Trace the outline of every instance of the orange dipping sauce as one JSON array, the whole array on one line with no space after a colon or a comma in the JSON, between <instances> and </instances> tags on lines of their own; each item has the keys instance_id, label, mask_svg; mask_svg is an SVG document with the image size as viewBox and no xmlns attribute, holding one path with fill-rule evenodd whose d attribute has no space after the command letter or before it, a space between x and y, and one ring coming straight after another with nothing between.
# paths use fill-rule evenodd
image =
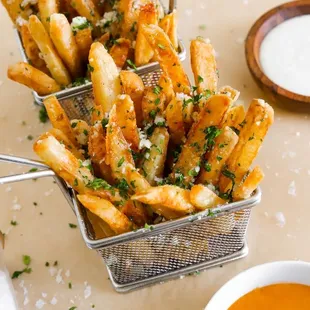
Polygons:
<instances>
[{"instance_id":1,"label":"orange dipping sauce","mask_svg":"<svg viewBox=\"0 0 310 310\"><path fill-rule=\"evenodd\" d=\"M266 286L267 287L258 288L248 293L235 302L232 306L230 306L229 310L310 310L310 286L298 284L288 284L284 283L282 284L278 284Z\"/></svg>"}]
</instances>

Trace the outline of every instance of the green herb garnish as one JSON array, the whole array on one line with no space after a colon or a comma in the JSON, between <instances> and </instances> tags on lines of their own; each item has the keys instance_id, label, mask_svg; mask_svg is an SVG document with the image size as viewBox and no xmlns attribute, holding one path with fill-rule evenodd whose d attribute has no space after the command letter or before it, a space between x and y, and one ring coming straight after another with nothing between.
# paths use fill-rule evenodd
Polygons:
<instances>
[{"instance_id":1,"label":"green herb garnish","mask_svg":"<svg viewBox=\"0 0 310 310\"><path fill-rule=\"evenodd\" d=\"M75 229L73 228L77 228L77 225L75 224L69 223L69 227Z\"/></svg>"},{"instance_id":2,"label":"green herb garnish","mask_svg":"<svg viewBox=\"0 0 310 310\"><path fill-rule=\"evenodd\" d=\"M117 166L120 167L121 167L125 160L123 156L118 162Z\"/></svg>"}]
</instances>

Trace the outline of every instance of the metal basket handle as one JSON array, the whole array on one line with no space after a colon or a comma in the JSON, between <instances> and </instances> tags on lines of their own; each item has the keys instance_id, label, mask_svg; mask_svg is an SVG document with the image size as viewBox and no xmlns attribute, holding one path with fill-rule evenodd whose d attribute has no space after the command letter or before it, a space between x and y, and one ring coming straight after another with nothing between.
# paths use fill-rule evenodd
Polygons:
<instances>
[{"instance_id":1,"label":"metal basket handle","mask_svg":"<svg viewBox=\"0 0 310 310\"><path fill-rule=\"evenodd\" d=\"M177 4L177 0L169 0L169 11L167 12L172 13L175 8L176 10Z\"/></svg>"},{"instance_id":2,"label":"metal basket handle","mask_svg":"<svg viewBox=\"0 0 310 310\"><path fill-rule=\"evenodd\" d=\"M53 170L52 170L47 166L41 162L20 157L13 156L4 154L0 154L0 162L13 163L33 167L40 169L39 171L29 172L21 174L17 174L8 176L4 176L0 177L0 185L23 181L28 180L41 178L48 177L52 177L59 187L61 191L65 197L74 212L74 207L72 199L73 197L73 191L68 187L64 181L55 174Z\"/></svg>"}]
</instances>

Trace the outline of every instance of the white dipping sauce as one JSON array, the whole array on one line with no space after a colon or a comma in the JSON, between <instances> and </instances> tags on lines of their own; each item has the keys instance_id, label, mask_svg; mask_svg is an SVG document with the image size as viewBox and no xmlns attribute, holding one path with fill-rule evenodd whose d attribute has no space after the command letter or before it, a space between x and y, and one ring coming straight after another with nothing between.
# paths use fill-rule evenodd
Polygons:
<instances>
[{"instance_id":1,"label":"white dipping sauce","mask_svg":"<svg viewBox=\"0 0 310 310\"><path fill-rule=\"evenodd\" d=\"M285 21L270 31L263 40L260 50L260 62L263 70L267 77L282 88L301 95L310 96L310 15L303 15Z\"/></svg>"}]
</instances>

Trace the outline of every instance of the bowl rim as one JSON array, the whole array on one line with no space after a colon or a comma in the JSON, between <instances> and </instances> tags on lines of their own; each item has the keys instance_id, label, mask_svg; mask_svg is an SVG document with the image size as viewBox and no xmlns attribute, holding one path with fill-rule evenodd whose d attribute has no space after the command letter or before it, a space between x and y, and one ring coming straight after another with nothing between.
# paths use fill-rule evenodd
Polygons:
<instances>
[{"instance_id":1,"label":"bowl rim","mask_svg":"<svg viewBox=\"0 0 310 310\"><path fill-rule=\"evenodd\" d=\"M252 75L261 83L272 92L289 99L295 101L302 103L310 103L310 96L303 95L287 90L271 80L265 73L261 68L259 61L257 60L255 56L251 57L249 55L255 55L255 42L259 31L271 17L275 15L280 11L293 9L297 7L301 7L310 6L310 0L299 0L285 3L275 7L265 13L257 19L250 29L247 35L245 42L245 49L246 61L249 69ZM290 17L278 23L267 32L266 35L273 29L280 24L289 19L294 18ZM298 14L294 16L295 17L301 16L309 14ZM259 46L260 47L262 42L261 42Z\"/></svg>"},{"instance_id":2,"label":"bowl rim","mask_svg":"<svg viewBox=\"0 0 310 310\"><path fill-rule=\"evenodd\" d=\"M243 271L239 273L235 276L229 280L219 288L209 301L204 310L208 310L211 305L221 296L225 290L226 287L230 286L240 278L244 277L245 274L250 274L248 273L256 274L262 269L275 267L276 266L282 266L280 267L284 269L287 267L291 267L293 266L297 268L300 267L304 267L310 270L310 262L302 261L288 260L284 260L286 261L278 261L270 262L254 266ZM298 285L298 282L294 282L297 283Z\"/></svg>"}]
</instances>

